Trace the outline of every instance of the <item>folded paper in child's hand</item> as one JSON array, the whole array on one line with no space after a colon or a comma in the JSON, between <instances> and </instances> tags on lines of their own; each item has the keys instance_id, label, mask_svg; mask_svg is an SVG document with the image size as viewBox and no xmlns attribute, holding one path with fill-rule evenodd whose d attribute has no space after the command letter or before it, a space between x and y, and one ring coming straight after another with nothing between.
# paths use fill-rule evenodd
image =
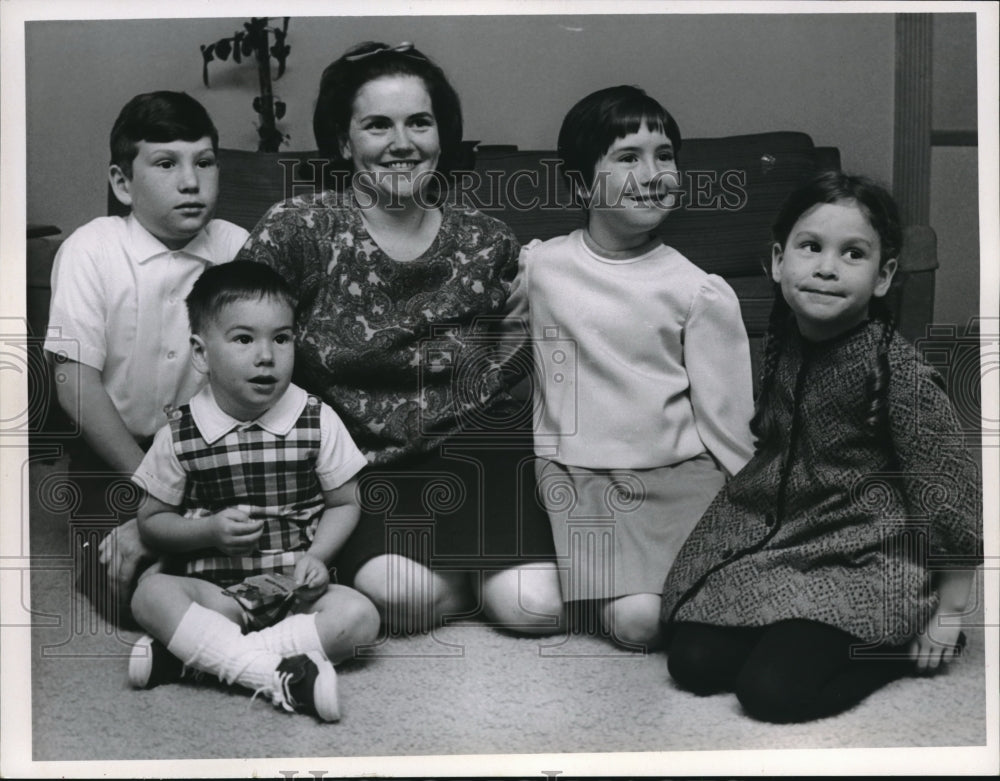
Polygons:
<instances>
[{"instance_id":1,"label":"folded paper in child's hand","mask_svg":"<svg viewBox=\"0 0 1000 781\"><path fill-rule=\"evenodd\" d=\"M297 587L293 577L277 573L267 573L248 577L243 581L224 590L224 593L236 599L244 609L253 613L263 610L275 605L291 600Z\"/></svg>"}]
</instances>

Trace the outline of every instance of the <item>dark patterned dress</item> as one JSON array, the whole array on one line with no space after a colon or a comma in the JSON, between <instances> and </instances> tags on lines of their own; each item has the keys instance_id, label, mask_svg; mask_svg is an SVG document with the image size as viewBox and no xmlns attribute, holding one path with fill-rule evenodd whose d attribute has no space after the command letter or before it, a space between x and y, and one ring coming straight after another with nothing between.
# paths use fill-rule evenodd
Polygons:
<instances>
[{"instance_id":1,"label":"dark patterned dress","mask_svg":"<svg viewBox=\"0 0 1000 781\"><path fill-rule=\"evenodd\" d=\"M982 560L981 484L978 468L965 451L962 434L938 373L918 360L913 348L897 335L890 344L889 437L871 431L864 422L868 411L866 378L882 333L881 325L866 323L836 339L816 345L803 340L793 328L777 367L773 398L781 440L778 447L755 456L729 483L713 502L680 551L664 586L662 618L727 626L762 626L797 617L818 621L843 630L868 643L902 644L916 635L937 605L932 576L949 566L974 567Z\"/></svg>"},{"instance_id":2,"label":"dark patterned dress","mask_svg":"<svg viewBox=\"0 0 1000 781\"><path fill-rule=\"evenodd\" d=\"M352 190L297 197L273 206L258 225L237 258L267 263L284 276L299 297L295 381L333 407L372 466L361 477L362 521L337 563L345 583L366 559L391 550L436 567L487 566L503 568L530 558L554 558L549 523L535 498L530 429L530 403L514 402L507 390L511 367L520 364L497 331L517 268L519 244L507 225L482 213L444 204L440 229L433 243L420 257L402 263L386 255L367 232Z\"/></svg>"}]
</instances>

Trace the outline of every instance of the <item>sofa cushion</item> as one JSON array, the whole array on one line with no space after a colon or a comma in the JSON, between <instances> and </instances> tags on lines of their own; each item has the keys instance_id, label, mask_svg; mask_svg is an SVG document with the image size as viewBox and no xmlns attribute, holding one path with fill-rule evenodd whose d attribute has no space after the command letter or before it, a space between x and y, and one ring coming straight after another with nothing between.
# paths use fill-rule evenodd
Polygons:
<instances>
[{"instance_id":1,"label":"sofa cushion","mask_svg":"<svg viewBox=\"0 0 1000 781\"><path fill-rule=\"evenodd\" d=\"M792 132L774 132L719 138L692 139L682 145L680 159L685 203L663 223L661 233L667 242L705 270L725 276L759 276L770 259L770 226L786 196L818 170L816 150L808 134Z\"/></svg>"},{"instance_id":2,"label":"sofa cushion","mask_svg":"<svg viewBox=\"0 0 1000 781\"><path fill-rule=\"evenodd\" d=\"M683 142L679 159L681 175L678 207L660 227L666 241L707 271L727 276L760 276L763 263L769 259L769 227L786 195L820 168L817 150L808 134L793 132L773 132L720 138L693 138ZM507 222L522 242L562 235L583 224L583 212L571 204L565 183L557 173L555 153L550 151L484 152L477 156L474 185L470 187L468 177L456 190L484 211Z\"/></svg>"}]
</instances>

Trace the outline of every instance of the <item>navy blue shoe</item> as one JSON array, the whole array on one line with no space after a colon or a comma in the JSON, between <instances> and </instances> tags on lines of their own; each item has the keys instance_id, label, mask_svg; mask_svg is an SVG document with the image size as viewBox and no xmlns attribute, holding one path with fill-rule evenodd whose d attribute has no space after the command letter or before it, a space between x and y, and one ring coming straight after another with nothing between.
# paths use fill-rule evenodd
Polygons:
<instances>
[{"instance_id":1,"label":"navy blue shoe","mask_svg":"<svg viewBox=\"0 0 1000 781\"><path fill-rule=\"evenodd\" d=\"M290 712L309 712L328 722L340 721L336 673L331 662L318 652L309 652L308 654L289 657L282 660L276 669L272 697L274 705Z\"/></svg>"}]
</instances>

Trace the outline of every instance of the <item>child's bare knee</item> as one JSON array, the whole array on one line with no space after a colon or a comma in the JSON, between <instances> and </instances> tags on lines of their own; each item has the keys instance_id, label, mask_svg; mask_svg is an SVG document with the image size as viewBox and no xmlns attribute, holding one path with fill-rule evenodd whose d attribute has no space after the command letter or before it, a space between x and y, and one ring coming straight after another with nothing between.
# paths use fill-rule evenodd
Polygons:
<instances>
[{"instance_id":1,"label":"child's bare knee","mask_svg":"<svg viewBox=\"0 0 1000 781\"><path fill-rule=\"evenodd\" d=\"M140 625L144 625L154 604L155 600L162 599L163 591L168 577L156 572L150 572L140 578L132 595L130 603L130 607L133 617Z\"/></svg>"},{"instance_id":2,"label":"child's bare knee","mask_svg":"<svg viewBox=\"0 0 1000 781\"><path fill-rule=\"evenodd\" d=\"M378 610L372 601L359 592L352 589L345 589L339 600L337 611L341 617L347 630L351 635L356 643L370 643L378 636L381 622L381 618Z\"/></svg>"}]
</instances>

